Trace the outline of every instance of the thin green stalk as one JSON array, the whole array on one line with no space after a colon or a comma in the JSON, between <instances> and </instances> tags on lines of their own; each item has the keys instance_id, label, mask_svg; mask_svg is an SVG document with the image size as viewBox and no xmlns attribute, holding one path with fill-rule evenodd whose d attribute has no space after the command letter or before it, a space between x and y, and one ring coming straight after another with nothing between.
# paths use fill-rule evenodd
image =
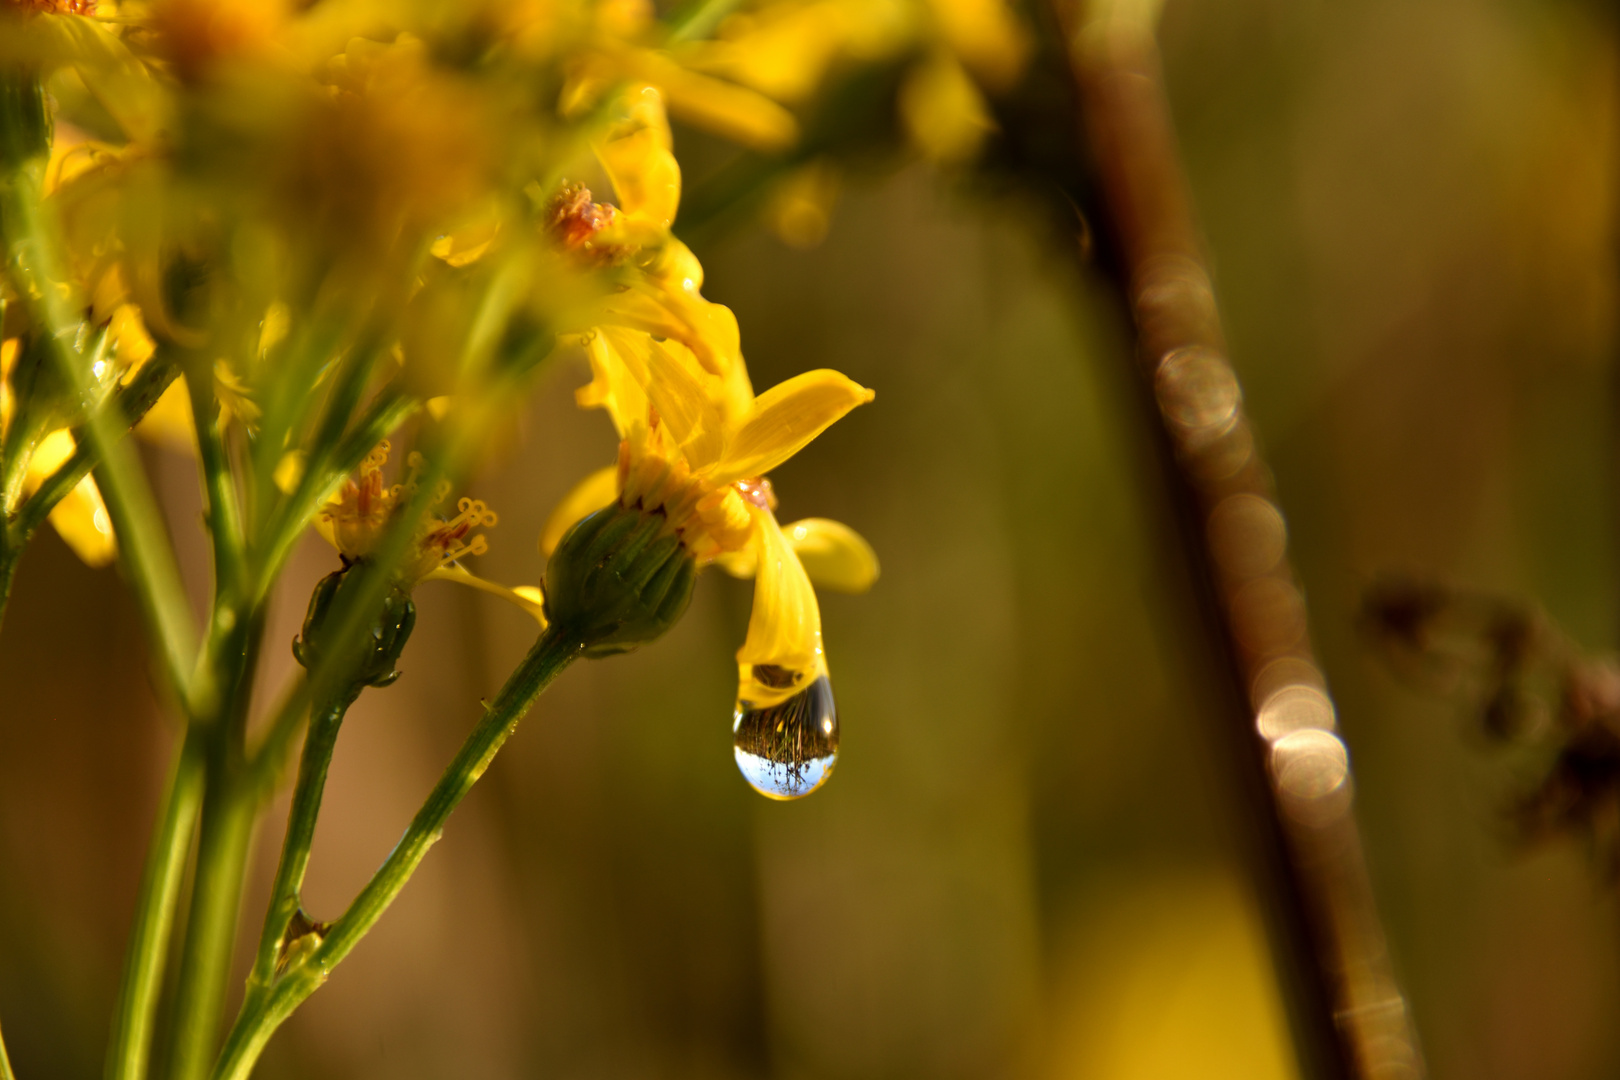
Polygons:
<instances>
[{"instance_id":1,"label":"thin green stalk","mask_svg":"<svg viewBox=\"0 0 1620 1080\"><path fill-rule=\"evenodd\" d=\"M547 628L480 719L390 855L346 911L326 932L319 945L293 959L253 1010L244 1009L230 1033L213 1076L215 1080L245 1080L274 1031L314 992L391 905L439 836L452 811L480 777L536 698L583 651L577 636L553 626Z\"/></svg>"},{"instance_id":2,"label":"thin green stalk","mask_svg":"<svg viewBox=\"0 0 1620 1080\"><path fill-rule=\"evenodd\" d=\"M192 727L182 745L173 771L143 872L127 958L114 1019L106 1071L108 1080L145 1080L155 1018L178 894L204 793L204 748L196 730Z\"/></svg>"},{"instance_id":3,"label":"thin green stalk","mask_svg":"<svg viewBox=\"0 0 1620 1080\"><path fill-rule=\"evenodd\" d=\"M288 816L288 822L255 962L249 977L243 1009L252 1010L271 987L289 929L301 905L301 890L309 858L328 771L343 717L354 697L345 695L312 711Z\"/></svg>"},{"instance_id":4,"label":"thin green stalk","mask_svg":"<svg viewBox=\"0 0 1620 1080\"><path fill-rule=\"evenodd\" d=\"M241 582L244 547L242 519L237 493L231 474L219 422L219 409L210 372L204 364L200 372L193 368L193 375L186 382L194 425L197 434L199 462L203 471L207 530L213 543L215 580L223 599L230 603Z\"/></svg>"}]
</instances>

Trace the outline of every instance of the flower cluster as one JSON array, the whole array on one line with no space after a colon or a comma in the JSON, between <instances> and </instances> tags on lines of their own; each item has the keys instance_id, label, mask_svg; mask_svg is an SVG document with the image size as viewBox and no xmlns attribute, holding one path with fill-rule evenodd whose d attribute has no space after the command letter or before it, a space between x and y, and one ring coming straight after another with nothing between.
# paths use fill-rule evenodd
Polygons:
<instances>
[{"instance_id":1,"label":"flower cluster","mask_svg":"<svg viewBox=\"0 0 1620 1080\"><path fill-rule=\"evenodd\" d=\"M113 559L117 543L80 446L92 410L104 415L102 441L133 427L195 453L209 480L210 528L224 528L222 570L246 575L228 593L262 597L301 529L316 528L350 565L387 559L391 589L450 579L509 598L544 622L559 599L486 581L465 568L496 516L471 498L439 517L450 477L465 472L544 365L583 353L593 374L578 401L607 413L621 437L618 461L584 481L555 513L540 546L550 556L574 524L607 506L657 521L647 532L696 571L711 563L756 581L754 612L739 658L738 761L792 774L751 781L772 795L802 794L829 768L837 734L813 581L858 592L876 578L876 557L853 530L818 518L781 526L769 473L873 393L833 370L812 371L755 395L732 311L704 297L702 265L674 232L684 184L668 116L720 133L764 161L762 198L787 236L804 240L837 184L826 138L800 149L825 94L867 67L898 70L896 109L912 147L936 161L963 160L992 127L990 100L1013 85L1026 60L1026 31L1000 0L819 0L699 7L671 22L636 0L548 4L245 0L0 0L0 68L21 95L0 109L23 119L0 149L43 200L35 229L52 258L0 276L0 453L8 530L34 496L53 499L50 520L90 563ZM384 481L389 436L419 412L407 477ZM79 385L44 372L65 340L85 369Z\"/></svg>"}]
</instances>

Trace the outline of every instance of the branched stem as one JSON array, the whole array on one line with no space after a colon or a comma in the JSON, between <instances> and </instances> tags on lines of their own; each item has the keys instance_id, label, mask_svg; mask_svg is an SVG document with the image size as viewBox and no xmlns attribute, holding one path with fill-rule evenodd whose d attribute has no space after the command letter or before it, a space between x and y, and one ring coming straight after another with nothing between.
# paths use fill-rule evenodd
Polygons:
<instances>
[{"instance_id":1,"label":"branched stem","mask_svg":"<svg viewBox=\"0 0 1620 1080\"><path fill-rule=\"evenodd\" d=\"M253 1008L243 1009L230 1033L214 1073L215 1080L245 1080L272 1034L326 979L393 902L437 839L448 817L484 771L540 693L582 652L577 636L555 626L547 628L480 719L390 855L346 911L328 930L318 946L292 959Z\"/></svg>"}]
</instances>

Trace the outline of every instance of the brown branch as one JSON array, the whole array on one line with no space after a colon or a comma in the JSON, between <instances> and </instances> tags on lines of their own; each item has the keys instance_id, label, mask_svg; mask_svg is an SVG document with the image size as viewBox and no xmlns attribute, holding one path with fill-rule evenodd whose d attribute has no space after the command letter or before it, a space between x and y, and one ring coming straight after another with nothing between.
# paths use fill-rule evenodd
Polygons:
<instances>
[{"instance_id":1,"label":"brown branch","mask_svg":"<svg viewBox=\"0 0 1620 1080\"><path fill-rule=\"evenodd\" d=\"M1248 802L1252 843L1305 1075L1342 1080L1423 1076L1423 1061L1405 1001L1393 976L1353 813L1353 786L1347 751L1336 730L1335 709L1310 643L1304 601L1289 563L1285 524L1242 406L1241 387L1226 356L1222 329L1175 143L1152 28L1152 5L1126 1L1093 5L1085 20L1069 19L1070 63L1080 98L1081 142L1098 182L1105 255L1136 329L1136 358L1144 402L1161 447L1166 484L1180 520L1179 542L1219 658L1227 694L1223 735Z\"/></svg>"}]
</instances>

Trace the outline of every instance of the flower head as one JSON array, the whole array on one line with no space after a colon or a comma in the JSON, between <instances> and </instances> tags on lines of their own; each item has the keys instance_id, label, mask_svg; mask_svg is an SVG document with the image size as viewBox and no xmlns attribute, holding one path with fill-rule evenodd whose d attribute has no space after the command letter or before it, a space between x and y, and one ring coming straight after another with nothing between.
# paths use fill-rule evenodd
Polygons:
<instances>
[{"instance_id":1,"label":"flower head","mask_svg":"<svg viewBox=\"0 0 1620 1080\"><path fill-rule=\"evenodd\" d=\"M577 393L581 405L606 409L621 436L617 465L587 478L558 508L541 539L549 554L583 513L611 504L661 519L660 535L675 537L699 567L717 561L733 573L757 579L747 639L738 654L739 687L735 726L738 761L751 784L773 798L805 795L827 778L836 752L837 728L815 594L790 535L838 553L825 561L839 568L835 583L859 592L876 577L877 565L864 541L844 527L795 526L786 534L775 518L775 492L766 476L854 407L872 399L874 393L832 370L811 371L755 397L740 357L724 376L713 374L682 344L618 327L600 327L585 343L595 378Z\"/></svg>"}]
</instances>

